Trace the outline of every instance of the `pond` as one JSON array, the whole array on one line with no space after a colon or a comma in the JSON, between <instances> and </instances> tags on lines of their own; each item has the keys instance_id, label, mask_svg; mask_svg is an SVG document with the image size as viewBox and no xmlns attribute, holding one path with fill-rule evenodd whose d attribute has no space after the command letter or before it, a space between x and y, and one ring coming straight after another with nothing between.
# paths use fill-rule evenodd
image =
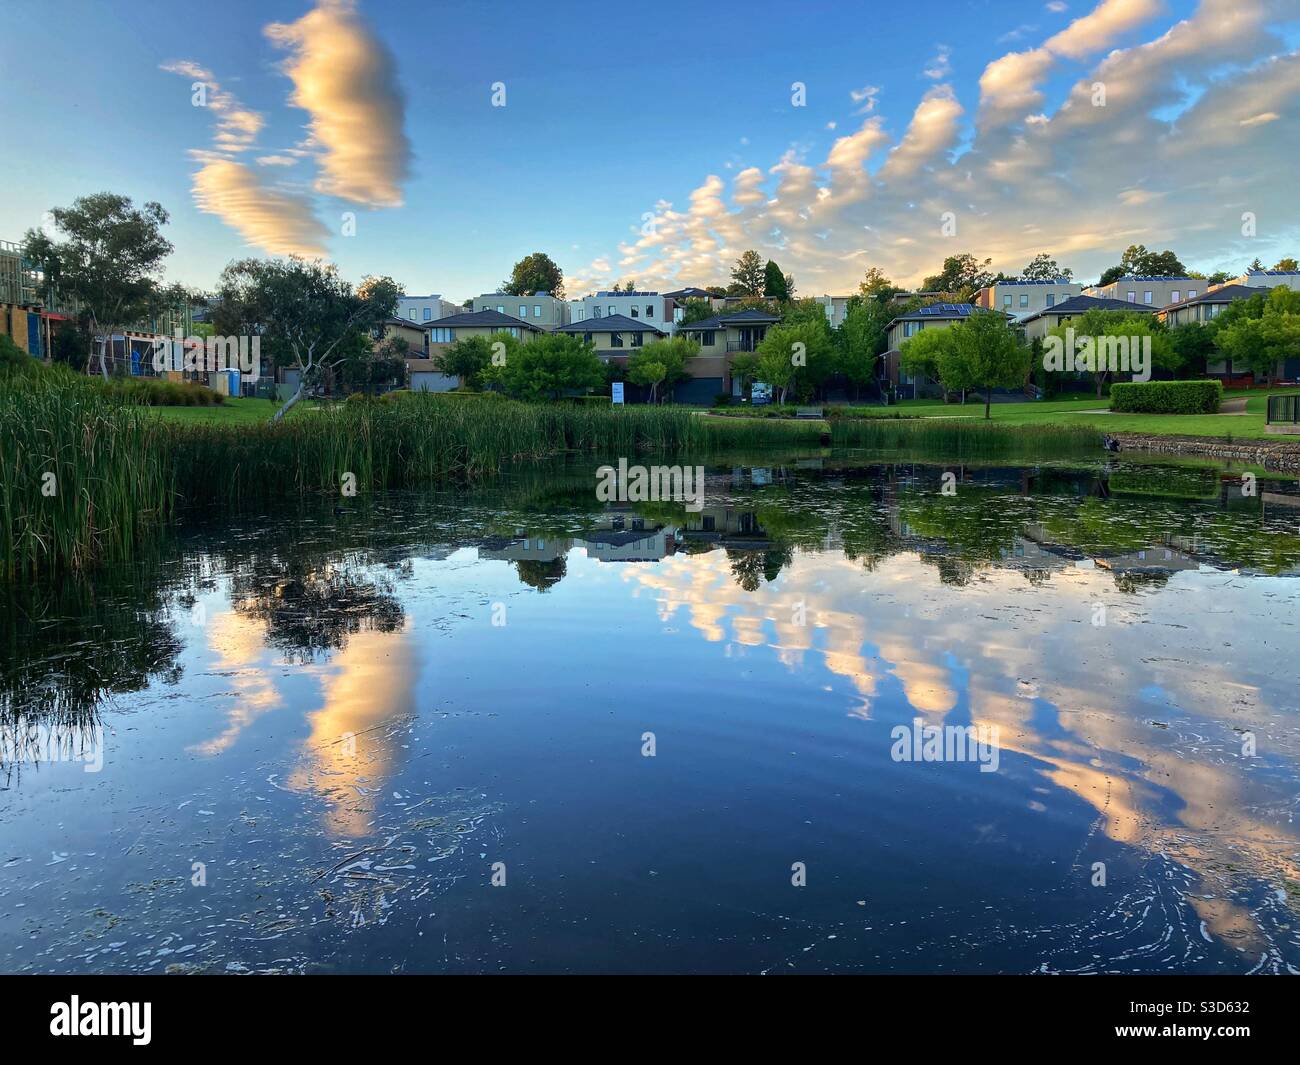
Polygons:
<instances>
[{"instance_id":1,"label":"pond","mask_svg":"<svg viewBox=\"0 0 1300 1065\"><path fill-rule=\"evenodd\" d=\"M0 972L1300 972L1300 491L1294 481L1200 465L1115 458L978 467L829 451L706 460L701 491L685 499L605 499L591 460L524 468L475 491L405 492L256 515L190 521L138 562L77 579L13 586L0 596Z\"/></svg>"}]
</instances>

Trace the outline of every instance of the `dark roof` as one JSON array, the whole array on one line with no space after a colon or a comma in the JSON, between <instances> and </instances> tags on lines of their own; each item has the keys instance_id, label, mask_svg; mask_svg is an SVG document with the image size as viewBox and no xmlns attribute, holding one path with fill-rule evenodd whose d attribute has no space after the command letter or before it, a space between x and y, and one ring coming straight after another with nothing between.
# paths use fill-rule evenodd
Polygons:
<instances>
[{"instance_id":1,"label":"dark roof","mask_svg":"<svg viewBox=\"0 0 1300 1065\"><path fill-rule=\"evenodd\" d=\"M1103 286L1099 285L1094 287L1108 287L1112 284L1117 284L1122 282L1139 281L1164 282L1173 281L1195 281L1199 279L1181 275L1127 275L1115 279Z\"/></svg>"},{"instance_id":2,"label":"dark roof","mask_svg":"<svg viewBox=\"0 0 1300 1065\"><path fill-rule=\"evenodd\" d=\"M1139 304L1119 299L1076 295L1053 306L1028 315L1021 320L1022 324L1035 320L1041 317L1080 314L1092 309L1109 310L1136 310L1154 313L1155 308L1144 304Z\"/></svg>"},{"instance_id":3,"label":"dark roof","mask_svg":"<svg viewBox=\"0 0 1300 1065\"><path fill-rule=\"evenodd\" d=\"M974 305L967 303L936 303L919 308L915 311L897 317L890 322L890 326L899 321L963 318L967 317L977 309Z\"/></svg>"},{"instance_id":4,"label":"dark roof","mask_svg":"<svg viewBox=\"0 0 1300 1065\"><path fill-rule=\"evenodd\" d=\"M520 327L536 332L542 332L540 328L517 318L494 310L485 310L477 312L468 312L445 317L421 324L427 327L449 327L453 328L468 327L499 327L503 328Z\"/></svg>"},{"instance_id":5,"label":"dark roof","mask_svg":"<svg viewBox=\"0 0 1300 1065\"><path fill-rule=\"evenodd\" d=\"M1009 279L992 282L981 290L999 287L1029 285L1044 285L1053 286L1078 284L1072 280L1067 278L1059 277L1052 279Z\"/></svg>"},{"instance_id":6,"label":"dark roof","mask_svg":"<svg viewBox=\"0 0 1300 1065\"><path fill-rule=\"evenodd\" d=\"M711 293L704 289L693 287L683 287L685 288L664 293L665 298L681 299L690 298L711 298Z\"/></svg>"},{"instance_id":7,"label":"dark roof","mask_svg":"<svg viewBox=\"0 0 1300 1065\"><path fill-rule=\"evenodd\" d=\"M1209 303L1229 303L1237 300L1250 298L1256 295L1268 295L1271 289L1264 287L1258 287L1235 284L1226 284L1201 293L1197 296L1176 302L1160 308L1161 311L1173 309L1186 305Z\"/></svg>"},{"instance_id":8,"label":"dark roof","mask_svg":"<svg viewBox=\"0 0 1300 1065\"><path fill-rule=\"evenodd\" d=\"M607 290L600 290L595 294L597 298L624 297L630 296L635 297L658 296L658 291L645 291L635 290L631 291Z\"/></svg>"},{"instance_id":9,"label":"dark roof","mask_svg":"<svg viewBox=\"0 0 1300 1065\"><path fill-rule=\"evenodd\" d=\"M666 334L663 330L644 320L635 319L619 314L615 314L573 322L557 328L556 332L576 333L599 332L653 332L661 336Z\"/></svg>"},{"instance_id":10,"label":"dark roof","mask_svg":"<svg viewBox=\"0 0 1300 1065\"><path fill-rule=\"evenodd\" d=\"M724 312L704 320L678 326L678 331L696 331L715 330L734 325L761 324L774 324L782 321L782 317L756 308L751 308L734 313Z\"/></svg>"},{"instance_id":11,"label":"dark roof","mask_svg":"<svg viewBox=\"0 0 1300 1065\"><path fill-rule=\"evenodd\" d=\"M431 320L426 322L419 322L398 316L391 316L387 321L386 325L395 326L403 326L417 330L424 330L435 324L435 320Z\"/></svg>"}]
</instances>

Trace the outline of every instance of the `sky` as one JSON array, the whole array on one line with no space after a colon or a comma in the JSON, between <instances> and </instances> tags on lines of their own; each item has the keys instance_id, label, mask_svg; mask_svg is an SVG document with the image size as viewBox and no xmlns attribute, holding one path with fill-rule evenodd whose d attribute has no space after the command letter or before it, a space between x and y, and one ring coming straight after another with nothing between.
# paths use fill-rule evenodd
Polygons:
<instances>
[{"instance_id":1,"label":"sky","mask_svg":"<svg viewBox=\"0 0 1300 1065\"><path fill-rule=\"evenodd\" d=\"M570 298L629 279L643 290L726 283L732 262L749 247L780 263L802 296L850 293L873 265L902 285L938 272L944 256L969 252L1014 275L1040 251L1092 281L1132 243L1174 250L1191 270L1240 272L1252 260L1299 256L1300 0L916 0L899 4L789 3L410 3L397 0L226 0L222 3L3 1L0 91L10 117L0 181L0 239L15 240L78 196L109 189L169 210L167 279L210 290L227 261L245 256L295 253L334 261L349 279L388 274L410 294L439 294L456 302L496 289L522 255L545 250L563 267Z\"/></svg>"}]
</instances>

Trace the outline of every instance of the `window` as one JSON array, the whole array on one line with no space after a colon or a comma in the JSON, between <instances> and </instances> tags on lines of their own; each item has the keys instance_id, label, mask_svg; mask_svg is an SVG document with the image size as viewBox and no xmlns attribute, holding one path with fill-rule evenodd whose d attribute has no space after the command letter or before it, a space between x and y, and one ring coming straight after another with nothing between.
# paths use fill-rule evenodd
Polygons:
<instances>
[{"instance_id":1,"label":"window","mask_svg":"<svg viewBox=\"0 0 1300 1065\"><path fill-rule=\"evenodd\" d=\"M1171 296L1170 303L1176 303L1180 301L1180 290L1171 290Z\"/></svg>"},{"instance_id":2,"label":"window","mask_svg":"<svg viewBox=\"0 0 1300 1065\"><path fill-rule=\"evenodd\" d=\"M432 320L432 309L427 307L423 309L423 320L428 321Z\"/></svg>"},{"instance_id":3,"label":"window","mask_svg":"<svg viewBox=\"0 0 1300 1065\"><path fill-rule=\"evenodd\" d=\"M701 347L712 347L716 342L715 331L711 330L702 331L701 338Z\"/></svg>"},{"instance_id":4,"label":"window","mask_svg":"<svg viewBox=\"0 0 1300 1065\"><path fill-rule=\"evenodd\" d=\"M583 336L584 342L588 344L592 343L593 335L591 332L584 332Z\"/></svg>"},{"instance_id":5,"label":"window","mask_svg":"<svg viewBox=\"0 0 1300 1065\"><path fill-rule=\"evenodd\" d=\"M1046 293L1046 307L1053 307L1055 298L1054 293Z\"/></svg>"},{"instance_id":6,"label":"window","mask_svg":"<svg viewBox=\"0 0 1300 1065\"><path fill-rule=\"evenodd\" d=\"M413 321L417 319L417 307L412 306L407 309L407 317Z\"/></svg>"},{"instance_id":7,"label":"window","mask_svg":"<svg viewBox=\"0 0 1300 1065\"><path fill-rule=\"evenodd\" d=\"M520 336L520 330L516 327L510 327L506 330L512 337L517 338Z\"/></svg>"},{"instance_id":8,"label":"window","mask_svg":"<svg viewBox=\"0 0 1300 1065\"><path fill-rule=\"evenodd\" d=\"M518 317L522 319L527 318L527 307L524 305L520 305Z\"/></svg>"},{"instance_id":9,"label":"window","mask_svg":"<svg viewBox=\"0 0 1300 1065\"><path fill-rule=\"evenodd\" d=\"M630 316L634 319L638 318L638 308L634 305L630 307Z\"/></svg>"},{"instance_id":10,"label":"window","mask_svg":"<svg viewBox=\"0 0 1300 1065\"><path fill-rule=\"evenodd\" d=\"M430 330L430 341L434 343L449 343L455 341L455 329L444 327L435 327Z\"/></svg>"},{"instance_id":11,"label":"window","mask_svg":"<svg viewBox=\"0 0 1300 1065\"><path fill-rule=\"evenodd\" d=\"M1197 290L1193 289L1187 289L1187 299L1189 300L1194 299L1197 295Z\"/></svg>"},{"instance_id":12,"label":"window","mask_svg":"<svg viewBox=\"0 0 1300 1065\"><path fill-rule=\"evenodd\" d=\"M653 305L646 305L645 310L645 318L650 320L653 316Z\"/></svg>"},{"instance_id":13,"label":"window","mask_svg":"<svg viewBox=\"0 0 1300 1065\"><path fill-rule=\"evenodd\" d=\"M1144 303L1149 305L1153 303L1153 290L1145 290L1144 295Z\"/></svg>"},{"instance_id":14,"label":"window","mask_svg":"<svg viewBox=\"0 0 1300 1065\"><path fill-rule=\"evenodd\" d=\"M499 313L504 313L504 305L497 305L496 310Z\"/></svg>"},{"instance_id":15,"label":"window","mask_svg":"<svg viewBox=\"0 0 1300 1065\"><path fill-rule=\"evenodd\" d=\"M620 348L624 346L623 343L622 334L618 332L610 332L610 347Z\"/></svg>"},{"instance_id":16,"label":"window","mask_svg":"<svg viewBox=\"0 0 1300 1065\"><path fill-rule=\"evenodd\" d=\"M632 333L631 346L634 347L642 347L644 339L644 334L640 332Z\"/></svg>"},{"instance_id":17,"label":"window","mask_svg":"<svg viewBox=\"0 0 1300 1065\"><path fill-rule=\"evenodd\" d=\"M1027 293L1020 294L1019 305L1022 308L1027 308L1029 305L1029 298Z\"/></svg>"},{"instance_id":18,"label":"window","mask_svg":"<svg viewBox=\"0 0 1300 1065\"><path fill-rule=\"evenodd\" d=\"M1012 306L1012 298L1011 294L1005 294L1003 297L1003 303L1004 307L1009 308Z\"/></svg>"},{"instance_id":19,"label":"window","mask_svg":"<svg viewBox=\"0 0 1300 1065\"><path fill-rule=\"evenodd\" d=\"M539 319L542 315L542 309L541 305L534 305L533 309L534 317Z\"/></svg>"},{"instance_id":20,"label":"window","mask_svg":"<svg viewBox=\"0 0 1300 1065\"><path fill-rule=\"evenodd\" d=\"M1136 303L1136 291L1127 291L1127 301L1131 303Z\"/></svg>"},{"instance_id":21,"label":"window","mask_svg":"<svg viewBox=\"0 0 1300 1065\"><path fill-rule=\"evenodd\" d=\"M609 309L609 315L614 315L618 313L618 309L615 305L611 305Z\"/></svg>"},{"instance_id":22,"label":"window","mask_svg":"<svg viewBox=\"0 0 1300 1065\"><path fill-rule=\"evenodd\" d=\"M602 317L602 312L601 308L597 305L592 308L593 314L592 313L593 318L598 318Z\"/></svg>"}]
</instances>

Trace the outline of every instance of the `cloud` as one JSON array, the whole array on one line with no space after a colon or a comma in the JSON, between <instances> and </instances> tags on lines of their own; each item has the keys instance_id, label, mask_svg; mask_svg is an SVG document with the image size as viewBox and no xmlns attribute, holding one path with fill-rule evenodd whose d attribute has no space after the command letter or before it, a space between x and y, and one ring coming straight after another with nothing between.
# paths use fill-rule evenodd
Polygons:
<instances>
[{"instance_id":1,"label":"cloud","mask_svg":"<svg viewBox=\"0 0 1300 1065\"><path fill-rule=\"evenodd\" d=\"M216 128L214 134L214 146L220 151L239 152L252 147L265 123L264 117L258 112L245 108L234 95L222 89L214 75L200 64L187 60L178 60L162 65L164 71L193 79L195 98L205 100L200 106L206 107L207 111L216 116Z\"/></svg>"},{"instance_id":2,"label":"cloud","mask_svg":"<svg viewBox=\"0 0 1300 1065\"><path fill-rule=\"evenodd\" d=\"M1016 273L1039 251L1047 251L1085 280L1114 263L1131 242L1173 248L1192 269L1238 269L1255 256L1277 259L1300 243L1293 202L1294 145L1300 137L1300 55L1289 51L1277 32L1300 19L1295 0L1203 0L1192 14L1133 46L1115 48L1117 40L1158 9L1146 0L1106 0L1039 45L998 57L982 73L974 124L951 85L935 85L917 104L904 131L893 133L888 115L873 112L852 134L817 134L827 142L820 163L811 148L783 154L770 166L751 166L727 180L712 173L691 192L687 209L659 211L655 235L622 245L601 280L634 275L645 286L722 283L739 253L753 247L797 276L803 294L852 291L867 265L879 266L898 283L914 283L937 270L944 256L965 250L994 259L994 268ZM1057 65L1072 67L1075 81L1061 104L1049 106L1041 85ZM1240 214L1246 209L1269 221L1249 249L1240 240ZM940 236L940 216L950 210L958 220L955 240ZM1095 82L1106 86L1106 107L1093 106Z\"/></svg>"},{"instance_id":3,"label":"cloud","mask_svg":"<svg viewBox=\"0 0 1300 1065\"><path fill-rule=\"evenodd\" d=\"M360 19L349 0L320 0L319 5L294 23L272 23L264 29L269 40L290 53L282 69L295 85L290 101L310 114L309 130L320 151L321 173L316 183L317 191L369 206L396 207L403 203L401 187L410 170L411 146L404 130L405 100L398 85L393 55Z\"/></svg>"},{"instance_id":4,"label":"cloud","mask_svg":"<svg viewBox=\"0 0 1300 1065\"><path fill-rule=\"evenodd\" d=\"M1062 13L1067 10L1068 5L1062 0L1053 0L1045 5L1046 10L1053 13Z\"/></svg>"},{"instance_id":5,"label":"cloud","mask_svg":"<svg viewBox=\"0 0 1300 1065\"><path fill-rule=\"evenodd\" d=\"M923 70L923 76L932 80L941 80L951 74L951 67L950 60L951 50L947 44L938 44L936 54L927 64Z\"/></svg>"},{"instance_id":6,"label":"cloud","mask_svg":"<svg viewBox=\"0 0 1300 1065\"><path fill-rule=\"evenodd\" d=\"M869 114L875 111L880 90L877 86L866 85L861 90L850 90L850 97L853 103L861 105L854 113L859 114Z\"/></svg>"},{"instance_id":7,"label":"cloud","mask_svg":"<svg viewBox=\"0 0 1300 1065\"><path fill-rule=\"evenodd\" d=\"M266 184L257 172L238 161L213 155L205 160L193 179L193 192L196 205L202 211L216 215L239 232L247 242L274 254L293 254L311 257L324 256L328 231L315 215L311 200L304 196Z\"/></svg>"}]
</instances>

